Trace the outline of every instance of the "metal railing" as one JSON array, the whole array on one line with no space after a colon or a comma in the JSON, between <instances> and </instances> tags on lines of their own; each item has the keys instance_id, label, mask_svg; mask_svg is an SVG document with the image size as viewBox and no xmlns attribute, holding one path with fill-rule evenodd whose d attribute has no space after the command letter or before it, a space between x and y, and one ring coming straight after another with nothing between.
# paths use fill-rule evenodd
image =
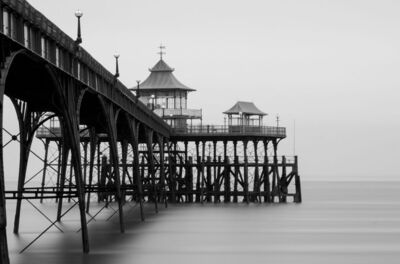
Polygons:
<instances>
[{"instance_id":1,"label":"metal railing","mask_svg":"<svg viewBox=\"0 0 400 264\"><path fill-rule=\"evenodd\" d=\"M214 125L195 125L197 126L175 127L172 128L173 133L178 135L182 134L215 135L258 135L276 137L282 137L280 138L286 137L286 128L282 127L262 126L235 126L237 125L232 126Z\"/></svg>"},{"instance_id":2,"label":"metal railing","mask_svg":"<svg viewBox=\"0 0 400 264\"><path fill-rule=\"evenodd\" d=\"M154 109L154 113L161 117L166 119L179 116L193 118L202 118L202 110L200 109L168 109L156 108L158 109Z\"/></svg>"}]
</instances>

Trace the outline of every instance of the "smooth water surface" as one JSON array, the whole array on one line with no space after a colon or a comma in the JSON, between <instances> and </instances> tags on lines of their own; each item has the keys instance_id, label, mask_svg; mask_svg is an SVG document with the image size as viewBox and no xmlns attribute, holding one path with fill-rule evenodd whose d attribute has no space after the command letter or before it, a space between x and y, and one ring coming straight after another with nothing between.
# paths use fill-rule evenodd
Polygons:
<instances>
[{"instance_id":1,"label":"smooth water surface","mask_svg":"<svg viewBox=\"0 0 400 264\"><path fill-rule=\"evenodd\" d=\"M355 183L303 182L303 204L211 204L171 205L166 209L160 206L160 212L155 215L153 204L146 204L146 221L141 223L137 206L131 204L125 205L126 233L119 233L118 214L107 220L117 207L112 204L113 209L104 209L89 225L91 253L82 254L77 206L58 225L64 233L53 227L22 254L17 253L22 249L50 224L50 223L27 202L23 202L23 207L20 233L18 237L12 233L15 202L8 201L8 235L11 263L94 263L98 264L109 263L136 263L241 263L363 263L400 263L400 183ZM51 219L55 219L56 205L53 200L42 204L34 203L39 209L48 214ZM102 208L94 203L90 214L94 214ZM65 204L66 209L73 204Z\"/></svg>"}]
</instances>

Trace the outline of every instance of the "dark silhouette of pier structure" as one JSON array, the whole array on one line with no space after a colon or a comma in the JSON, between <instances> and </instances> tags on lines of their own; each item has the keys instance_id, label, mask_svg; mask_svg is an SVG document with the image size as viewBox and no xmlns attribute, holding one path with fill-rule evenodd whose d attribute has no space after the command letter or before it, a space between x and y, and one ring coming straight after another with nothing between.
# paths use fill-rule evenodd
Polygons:
<instances>
[{"instance_id":1,"label":"dark silhouette of pier structure","mask_svg":"<svg viewBox=\"0 0 400 264\"><path fill-rule=\"evenodd\" d=\"M182 106L180 114L164 114L175 110L156 108L153 101L150 108L143 100L147 97L145 86L139 99L139 89L132 91L118 81L118 63L115 74L110 73L86 51L81 47L80 24L77 39L73 40L24 0L0 0L0 121L2 146L0 150L0 263L9 263L6 229L7 223L5 205L6 199L16 199L16 204L13 231L18 234L20 223L25 219L20 204L25 200L56 201L58 209L55 221L60 221L68 211L62 205L76 201L79 208L83 251L89 252L87 217L91 202L104 203L115 202L118 206L120 233L125 229L123 210L125 204L131 202L139 204L141 217L144 221L143 203L153 203L157 213L160 204L166 207L169 203L242 202L284 203L288 201L301 202L301 192L297 158L277 157L278 143L287 136L284 127L252 126L240 111L241 124L228 123L221 126L193 125L170 117L179 116L188 119L196 118L196 112L187 111ZM3 133L8 133L12 141L19 141L19 166L17 190L5 190L5 179L3 161L7 144L3 139ZM27 177L28 160L32 155L31 146L35 138L41 140L44 146L43 169L34 176L42 183L37 186L27 186L32 179ZM13 135L3 127L4 96L8 97L14 106L19 126L19 134ZM49 176L54 178L54 184L48 184ZM78 21L82 14L77 12ZM49 155L55 149L56 155Z\"/></svg>"}]
</instances>

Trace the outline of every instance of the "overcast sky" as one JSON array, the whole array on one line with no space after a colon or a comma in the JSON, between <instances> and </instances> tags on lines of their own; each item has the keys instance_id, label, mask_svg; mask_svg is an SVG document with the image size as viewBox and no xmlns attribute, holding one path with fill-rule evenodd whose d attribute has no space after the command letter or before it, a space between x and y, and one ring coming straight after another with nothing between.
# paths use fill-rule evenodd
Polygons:
<instances>
[{"instance_id":1,"label":"overcast sky","mask_svg":"<svg viewBox=\"0 0 400 264\"><path fill-rule=\"evenodd\" d=\"M275 117L278 112L282 123L288 130L288 137L280 149L280 154L293 155L294 119L296 123L296 152L299 156L302 179L340 180L345 179L391 180L400 178L400 106L399 78L400 68L400 1L334 0L329 1L295 0L274 0L246 1L218 0L186 1L71 0L65 1L43 0L30 0L29 2L73 38L76 34L75 9L81 9L84 14L82 21L83 47L108 69L114 70L114 52L120 53L120 80L130 87L149 76L148 69L158 61L157 48L161 42L167 47L165 59L168 64L176 69L174 74L183 84L198 90L189 96L189 108L203 108L204 123L223 124L223 112L239 100L252 101L262 110L270 114L266 121L270 125L275 125Z\"/></svg>"}]
</instances>

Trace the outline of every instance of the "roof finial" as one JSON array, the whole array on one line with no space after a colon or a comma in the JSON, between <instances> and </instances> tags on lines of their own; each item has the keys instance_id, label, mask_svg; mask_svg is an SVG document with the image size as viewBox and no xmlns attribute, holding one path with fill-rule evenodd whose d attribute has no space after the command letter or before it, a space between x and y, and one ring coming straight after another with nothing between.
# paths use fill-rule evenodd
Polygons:
<instances>
[{"instance_id":1,"label":"roof finial","mask_svg":"<svg viewBox=\"0 0 400 264\"><path fill-rule=\"evenodd\" d=\"M162 51L165 49L167 48L161 44L160 43L159 49L161 50L157 53L160 55L160 58L162 61L163 55L167 54L166 53Z\"/></svg>"}]
</instances>

